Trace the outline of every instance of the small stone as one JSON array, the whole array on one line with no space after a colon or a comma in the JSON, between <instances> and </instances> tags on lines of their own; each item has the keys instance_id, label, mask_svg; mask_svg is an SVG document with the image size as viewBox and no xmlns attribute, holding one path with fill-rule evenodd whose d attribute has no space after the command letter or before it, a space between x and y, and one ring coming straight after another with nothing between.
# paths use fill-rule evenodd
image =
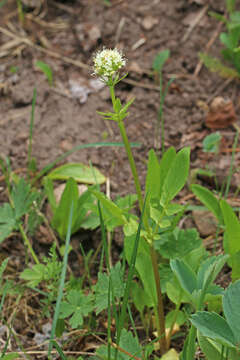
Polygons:
<instances>
[{"instance_id":1,"label":"small stone","mask_svg":"<svg viewBox=\"0 0 240 360\"><path fill-rule=\"evenodd\" d=\"M144 29L148 31L152 29L157 23L158 25L159 20L158 19L151 16L146 16L143 20L142 25Z\"/></svg>"}]
</instances>

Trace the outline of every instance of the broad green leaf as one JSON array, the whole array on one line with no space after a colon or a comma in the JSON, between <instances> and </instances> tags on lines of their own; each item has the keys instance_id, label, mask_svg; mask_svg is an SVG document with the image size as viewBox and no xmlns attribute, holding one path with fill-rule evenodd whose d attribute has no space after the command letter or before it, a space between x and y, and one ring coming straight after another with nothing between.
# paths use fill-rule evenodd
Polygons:
<instances>
[{"instance_id":1,"label":"broad green leaf","mask_svg":"<svg viewBox=\"0 0 240 360\"><path fill-rule=\"evenodd\" d=\"M183 187L187 179L189 170L190 152L190 148L184 148L178 152L168 172L165 180L163 186L163 192L161 198L161 204L167 205L177 194Z\"/></svg>"},{"instance_id":2,"label":"broad green leaf","mask_svg":"<svg viewBox=\"0 0 240 360\"><path fill-rule=\"evenodd\" d=\"M42 61L37 61L35 64L35 66L39 68L45 75L46 76L50 86L54 85L53 84L53 73L51 67L49 65Z\"/></svg>"},{"instance_id":3,"label":"broad green leaf","mask_svg":"<svg viewBox=\"0 0 240 360\"><path fill-rule=\"evenodd\" d=\"M135 306L140 313L143 313L145 307L147 307L149 308L153 306L154 305L151 299L146 292L137 282L133 281L131 287L131 296L133 300L133 302Z\"/></svg>"},{"instance_id":4,"label":"broad green leaf","mask_svg":"<svg viewBox=\"0 0 240 360\"><path fill-rule=\"evenodd\" d=\"M7 354L3 356L3 359L1 356L1 360L10 360L19 359L20 357L20 355L18 353L14 352Z\"/></svg>"},{"instance_id":5,"label":"broad green leaf","mask_svg":"<svg viewBox=\"0 0 240 360\"><path fill-rule=\"evenodd\" d=\"M170 51L167 49L158 53L155 57L153 63L153 67L154 71L158 72L159 73L161 72L163 67L165 63L168 59L170 55Z\"/></svg>"},{"instance_id":6,"label":"broad green leaf","mask_svg":"<svg viewBox=\"0 0 240 360\"><path fill-rule=\"evenodd\" d=\"M162 234L159 241L157 240L154 242L154 246L159 252L163 257L170 259L181 258L188 254L195 249L201 246L202 242L196 229L190 229L182 230L184 229L175 228L174 231Z\"/></svg>"},{"instance_id":7,"label":"broad green leaf","mask_svg":"<svg viewBox=\"0 0 240 360\"><path fill-rule=\"evenodd\" d=\"M170 261L170 265L172 270L179 281L184 291L186 291L190 296L193 292L193 291L197 289L197 279L195 274L192 270L183 260L176 259Z\"/></svg>"},{"instance_id":8,"label":"broad green leaf","mask_svg":"<svg viewBox=\"0 0 240 360\"><path fill-rule=\"evenodd\" d=\"M127 353L131 354L134 358L142 358L141 347L137 338L135 338L131 332L129 332L125 329L123 329L122 332L119 344L119 347L125 351L118 351L118 355L117 359L120 360L129 360L129 356ZM115 350L113 347L111 350L111 356L109 359L108 354L108 349L106 345L99 347L96 352L96 355L100 358L104 360L114 360Z\"/></svg>"},{"instance_id":9,"label":"broad green leaf","mask_svg":"<svg viewBox=\"0 0 240 360\"><path fill-rule=\"evenodd\" d=\"M14 207L15 216L16 220L20 218L27 213L30 209L34 201L37 200L38 196L39 196L37 192L32 189L31 188L30 184L26 183L26 182L22 177L16 185L15 185L11 194Z\"/></svg>"},{"instance_id":10,"label":"broad green leaf","mask_svg":"<svg viewBox=\"0 0 240 360\"><path fill-rule=\"evenodd\" d=\"M98 273L98 279L97 283L94 287L95 297L95 303L96 313L97 315L103 310L107 309L108 305L109 278L109 275L105 273ZM111 268L111 272L110 274L112 282L113 290L114 295L115 299L113 299L113 294L111 294L111 303L112 301L117 299L118 300L123 296L124 290L124 286L123 269L121 268L121 264L119 261L115 266Z\"/></svg>"},{"instance_id":11,"label":"broad green leaf","mask_svg":"<svg viewBox=\"0 0 240 360\"><path fill-rule=\"evenodd\" d=\"M121 335L119 346L135 357L140 358L142 357L142 351L141 347L137 338L133 336L132 332L129 331L129 332L125 329L123 329ZM129 360L129 356L125 354L124 354L126 360Z\"/></svg>"},{"instance_id":12,"label":"broad green leaf","mask_svg":"<svg viewBox=\"0 0 240 360\"><path fill-rule=\"evenodd\" d=\"M166 287L166 292L168 297L173 303L178 304L180 303L178 302L185 303L191 303L191 299L189 295L184 291L183 290L180 285L179 282L176 277L174 277L169 281L167 282Z\"/></svg>"},{"instance_id":13,"label":"broad green leaf","mask_svg":"<svg viewBox=\"0 0 240 360\"><path fill-rule=\"evenodd\" d=\"M203 141L203 150L204 152L217 153L219 148L219 144L221 140L222 136L221 136L220 132L215 132L205 137Z\"/></svg>"},{"instance_id":14,"label":"broad green leaf","mask_svg":"<svg viewBox=\"0 0 240 360\"><path fill-rule=\"evenodd\" d=\"M0 243L8 237L15 228L16 227L16 223L14 211L10 205L11 204L5 203L0 208Z\"/></svg>"},{"instance_id":15,"label":"broad green leaf","mask_svg":"<svg viewBox=\"0 0 240 360\"><path fill-rule=\"evenodd\" d=\"M224 265L228 258L228 255L219 255L218 257L214 256L210 257L203 262L200 267L198 271L197 276L198 289L204 289L207 294L208 288L213 282Z\"/></svg>"},{"instance_id":16,"label":"broad green leaf","mask_svg":"<svg viewBox=\"0 0 240 360\"><path fill-rule=\"evenodd\" d=\"M198 331L198 335L197 336L200 347L202 351L206 357L206 360L213 360L211 359L218 360L226 360L226 359L225 355L223 358L222 353L222 345L218 343L211 339L204 336Z\"/></svg>"},{"instance_id":17,"label":"broad green leaf","mask_svg":"<svg viewBox=\"0 0 240 360\"><path fill-rule=\"evenodd\" d=\"M49 178L45 176L43 179L43 183L45 192L47 196L49 203L51 207L52 212L55 213L57 206L56 199L54 193L53 181Z\"/></svg>"},{"instance_id":18,"label":"broad green leaf","mask_svg":"<svg viewBox=\"0 0 240 360\"><path fill-rule=\"evenodd\" d=\"M214 214L220 223L222 223L222 216L221 209L219 204L219 200L213 195L211 191L197 184L195 184L191 186L191 189L193 192L202 203Z\"/></svg>"},{"instance_id":19,"label":"broad green leaf","mask_svg":"<svg viewBox=\"0 0 240 360\"><path fill-rule=\"evenodd\" d=\"M33 266L32 269L26 269L21 273L20 278L25 280L26 282L27 280L27 285L30 287L34 287L38 285L44 278L45 266L44 264L37 264Z\"/></svg>"},{"instance_id":20,"label":"broad green leaf","mask_svg":"<svg viewBox=\"0 0 240 360\"><path fill-rule=\"evenodd\" d=\"M145 291L151 300L151 304L156 304L156 292L154 276L151 259L149 246L147 242L141 236L139 243L138 251L136 261L135 267L139 275L143 285ZM135 238L136 238L136 234L132 234L134 235L124 237L124 250L128 263L130 263L131 258L133 250Z\"/></svg>"},{"instance_id":21,"label":"broad green leaf","mask_svg":"<svg viewBox=\"0 0 240 360\"><path fill-rule=\"evenodd\" d=\"M120 208L112 201L105 196L105 195L98 191L94 190L89 190L93 193L103 206L111 215L112 216L119 220L119 225L122 225L126 223L126 219L124 215L124 211Z\"/></svg>"},{"instance_id":22,"label":"broad green leaf","mask_svg":"<svg viewBox=\"0 0 240 360\"><path fill-rule=\"evenodd\" d=\"M99 170L94 167L91 167L81 163L68 163L59 167L58 167L52 171L47 175L47 177L53 180L69 180L67 179L72 178L76 181L81 183L92 184L101 184L105 182L106 181L105 177Z\"/></svg>"},{"instance_id":23,"label":"broad green leaf","mask_svg":"<svg viewBox=\"0 0 240 360\"><path fill-rule=\"evenodd\" d=\"M148 157L147 171L146 180L145 190L149 200L152 198L158 198L160 194L160 167L158 159L156 154L152 148L149 152Z\"/></svg>"},{"instance_id":24,"label":"broad green leaf","mask_svg":"<svg viewBox=\"0 0 240 360\"><path fill-rule=\"evenodd\" d=\"M86 295L78 290L70 290L67 296L67 301L63 301L60 306L60 318L65 318L71 316L69 322L72 328L74 329L82 325L83 323L83 318L89 314L93 309L93 305L92 296L90 295Z\"/></svg>"},{"instance_id":25,"label":"broad green leaf","mask_svg":"<svg viewBox=\"0 0 240 360\"><path fill-rule=\"evenodd\" d=\"M239 309L240 299L240 280L239 280L229 286L225 292L223 299L223 306L224 314L229 325L234 335L235 339L235 343L239 344L240 342L240 313Z\"/></svg>"},{"instance_id":26,"label":"broad green leaf","mask_svg":"<svg viewBox=\"0 0 240 360\"><path fill-rule=\"evenodd\" d=\"M220 200L220 205L222 212L226 229L227 234L228 232L228 237L227 235L228 241L227 248L230 255L233 255L240 251L240 224L239 220L234 212L232 208L225 200Z\"/></svg>"},{"instance_id":27,"label":"broad green leaf","mask_svg":"<svg viewBox=\"0 0 240 360\"><path fill-rule=\"evenodd\" d=\"M170 328L173 324L174 323L175 323L179 326L182 326L187 320L187 315L182 311L172 310L168 312L165 319L166 321L166 328Z\"/></svg>"},{"instance_id":28,"label":"broad green leaf","mask_svg":"<svg viewBox=\"0 0 240 360\"><path fill-rule=\"evenodd\" d=\"M70 178L67 182L64 190L61 197L60 202L57 208L53 217L52 222L53 227L57 230L61 239L64 239L67 233L67 230L68 226L67 219L69 218L70 210L73 203L73 211L74 217L72 221L72 227L73 227L75 220L76 216L78 216L76 209L77 209L78 198L79 196L78 191L78 187L76 181L72 178Z\"/></svg>"},{"instance_id":29,"label":"broad green leaf","mask_svg":"<svg viewBox=\"0 0 240 360\"><path fill-rule=\"evenodd\" d=\"M176 152L174 148L175 147L170 147L164 154L160 161L160 175L159 194L159 198L162 194L162 192L163 186L166 180L167 175L169 171L173 164L176 157Z\"/></svg>"},{"instance_id":30,"label":"broad green leaf","mask_svg":"<svg viewBox=\"0 0 240 360\"><path fill-rule=\"evenodd\" d=\"M225 319L214 312L210 313L205 311L199 311L190 317L190 320L195 327L206 337L210 338L216 341L225 346L235 348L235 342L234 335L230 327Z\"/></svg>"}]
</instances>

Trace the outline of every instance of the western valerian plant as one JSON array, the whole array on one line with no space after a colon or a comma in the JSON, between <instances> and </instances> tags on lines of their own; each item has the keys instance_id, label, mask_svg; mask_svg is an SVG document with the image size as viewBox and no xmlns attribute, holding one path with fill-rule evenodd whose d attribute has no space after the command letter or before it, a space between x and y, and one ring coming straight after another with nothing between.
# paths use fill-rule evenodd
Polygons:
<instances>
[{"instance_id":1,"label":"western valerian plant","mask_svg":"<svg viewBox=\"0 0 240 360\"><path fill-rule=\"evenodd\" d=\"M163 295L161 286L158 259L158 255L155 245L155 240L159 238L161 232L166 230L171 231L176 227L179 216L184 210L182 206L170 203L184 185L188 175L189 165L190 149L186 148L176 153L174 149L170 148L164 155L163 159L159 162L158 158L152 149L149 154L148 169L146 183L146 208L143 214L143 225L144 229L141 233L141 236L136 264L136 268L143 284L144 290L151 296L152 304L156 317L156 324L161 353L164 354L168 348L168 343L166 338L164 308L163 305ZM110 120L116 122L119 128L128 158L135 185L140 211L142 211L144 202L138 174L131 148L126 131L124 121L128 114L128 109L135 99L130 100L127 104L122 105L121 100L115 96L115 85L127 76L127 74L120 76L120 70L125 66L126 61L121 52L117 50L104 49L95 55L93 60L94 66L94 73L109 87L113 108L113 112L97 112L106 120ZM128 218L118 206L97 191L92 191L104 207L111 211L113 217L119 219L119 225L123 225L125 234L124 249L128 263L133 249L133 238L135 235L138 227L137 222L133 217ZM117 333L116 343L119 344L120 338L120 333ZM148 271L148 280L144 271L147 265Z\"/></svg>"}]
</instances>

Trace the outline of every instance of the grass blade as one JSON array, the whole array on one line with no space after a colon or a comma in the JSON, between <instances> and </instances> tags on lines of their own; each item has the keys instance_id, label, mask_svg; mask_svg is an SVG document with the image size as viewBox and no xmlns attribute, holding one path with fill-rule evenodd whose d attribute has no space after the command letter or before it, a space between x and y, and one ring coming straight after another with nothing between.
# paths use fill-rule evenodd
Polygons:
<instances>
[{"instance_id":1,"label":"grass blade","mask_svg":"<svg viewBox=\"0 0 240 360\"><path fill-rule=\"evenodd\" d=\"M60 156L41 170L33 180L32 184L33 184L48 172L53 168L56 164L65 159L73 153L79 150L85 149L88 148L110 147L124 147L124 143L117 143L113 142L105 143L98 142L96 143L92 143L80 145L74 147ZM142 144L136 143L130 143L131 147L140 147L141 145Z\"/></svg>"},{"instance_id":2,"label":"grass blade","mask_svg":"<svg viewBox=\"0 0 240 360\"><path fill-rule=\"evenodd\" d=\"M60 281L57 300L54 314L52 327L49 345L48 352L48 356L50 359L50 354L52 349L53 343L53 341L55 334L57 322L59 316L60 308L61 301L63 296L63 292L67 267L68 256L70 240L71 236L71 231L73 215L73 204L72 202L71 206L68 223L67 236L66 234L65 250L64 254L62 271Z\"/></svg>"},{"instance_id":3,"label":"grass blade","mask_svg":"<svg viewBox=\"0 0 240 360\"><path fill-rule=\"evenodd\" d=\"M129 296L131 283L134 275L135 267L139 242L140 238L140 234L142 226L143 221L143 217L145 209L146 200L147 196L146 197L143 206L143 207L138 228L134 245L130 263L129 266L129 270L124 293L119 320L117 325L117 329L116 344L119 345L121 334L122 329L123 329L127 311L128 300ZM115 359L117 358L117 352L118 350L116 348Z\"/></svg>"}]
</instances>

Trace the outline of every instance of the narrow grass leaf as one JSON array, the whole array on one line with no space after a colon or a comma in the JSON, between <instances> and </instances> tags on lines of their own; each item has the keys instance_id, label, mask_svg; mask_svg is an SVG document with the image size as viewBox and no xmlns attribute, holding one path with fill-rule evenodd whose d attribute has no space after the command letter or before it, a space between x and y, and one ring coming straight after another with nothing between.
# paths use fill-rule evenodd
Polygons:
<instances>
[{"instance_id":1,"label":"narrow grass leaf","mask_svg":"<svg viewBox=\"0 0 240 360\"><path fill-rule=\"evenodd\" d=\"M71 234L71 231L73 215L73 203L72 203L69 216L68 222L68 226L65 245L65 250L63 260L63 264L60 281L59 285L58 294L53 320L51 334L49 344L48 352L48 356L49 358L52 348L52 342L55 336L56 327L57 325L57 321L59 317L61 301L62 300L64 287L65 280L67 268L68 257Z\"/></svg>"},{"instance_id":2,"label":"narrow grass leaf","mask_svg":"<svg viewBox=\"0 0 240 360\"><path fill-rule=\"evenodd\" d=\"M58 343L56 341L52 340L52 343L53 345L56 349L59 355L62 360L67 360L67 358L64 354Z\"/></svg>"},{"instance_id":3,"label":"narrow grass leaf","mask_svg":"<svg viewBox=\"0 0 240 360\"><path fill-rule=\"evenodd\" d=\"M143 219L144 211L145 211L146 197L145 199L141 215L137 232L131 257L130 263L129 266L129 270L127 279L122 303L121 307L121 311L117 328L117 331L116 342L118 346L121 337L121 333L124 326L124 324L126 316L128 301L130 290L131 285L134 274L137 255L139 242Z\"/></svg>"},{"instance_id":4,"label":"narrow grass leaf","mask_svg":"<svg viewBox=\"0 0 240 360\"><path fill-rule=\"evenodd\" d=\"M73 153L79 150L90 148L109 147L124 147L124 143L120 143L110 142L106 143L96 142L98 143L93 143L81 145L76 146L71 149L55 159L54 161L50 163L41 170L33 180L33 184L39 179L47 173L58 163L64 160L65 159ZM133 147L139 147L142 145L138 143L131 143L130 146Z\"/></svg>"},{"instance_id":5,"label":"narrow grass leaf","mask_svg":"<svg viewBox=\"0 0 240 360\"><path fill-rule=\"evenodd\" d=\"M45 75L48 81L50 86L54 85L53 84L53 73L51 67L49 65L42 61L37 61L35 64L35 66L39 68Z\"/></svg>"}]
</instances>

